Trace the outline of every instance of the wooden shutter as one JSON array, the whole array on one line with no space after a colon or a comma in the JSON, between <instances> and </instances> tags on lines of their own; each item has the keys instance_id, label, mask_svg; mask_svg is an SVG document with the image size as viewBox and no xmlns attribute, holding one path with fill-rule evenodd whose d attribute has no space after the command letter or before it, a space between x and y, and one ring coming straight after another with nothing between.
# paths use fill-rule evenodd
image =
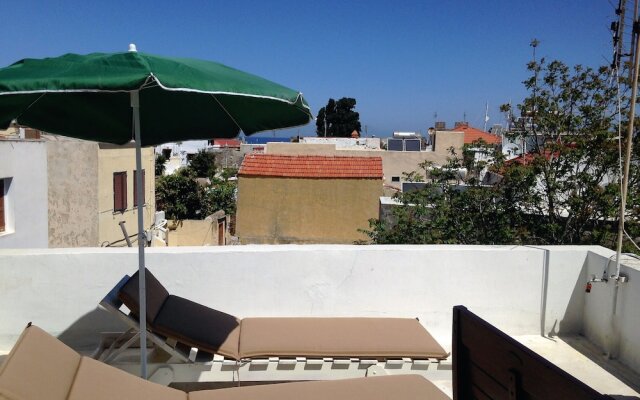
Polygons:
<instances>
[{"instance_id":1,"label":"wooden shutter","mask_svg":"<svg viewBox=\"0 0 640 400\"><path fill-rule=\"evenodd\" d=\"M127 208L127 172L115 172L113 175L114 199L114 212L124 212Z\"/></svg>"},{"instance_id":2,"label":"wooden shutter","mask_svg":"<svg viewBox=\"0 0 640 400\"><path fill-rule=\"evenodd\" d=\"M138 204L137 199L137 192L138 194L137 187L137 174L135 170L134 173L134 183L133 188L134 192L133 194L134 198L133 205L135 208ZM145 171L143 168L142 173L142 193L143 191L142 203L144 206L145 202L145 180L146 182L145 175Z\"/></svg>"},{"instance_id":3,"label":"wooden shutter","mask_svg":"<svg viewBox=\"0 0 640 400\"><path fill-rule=\"evenodd\" d=\"M4 232L5 230L5 206L4 185L4 179L0 179L0 232Z\"/></svg>"}]
</instances>

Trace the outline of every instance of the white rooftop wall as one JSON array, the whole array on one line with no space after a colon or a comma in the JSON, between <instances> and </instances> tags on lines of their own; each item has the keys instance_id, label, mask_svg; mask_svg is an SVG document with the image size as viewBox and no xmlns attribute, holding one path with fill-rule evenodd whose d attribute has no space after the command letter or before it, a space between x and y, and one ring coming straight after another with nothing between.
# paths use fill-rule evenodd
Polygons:
<instances>
[{"instance_id":1,"label":"white rooftop wall","mask_svg":"<svg viewBox=\"0 0 640 400\"><path fill-rule=\"evenodd\" d=\"M42 141L2 140L0 144L0 179L11 178L7 196L5 199L7 231L0 233L0 248L48 248L48 196L46 143Z\"/></svg>"},{"instance_id":2,"label":"white rooftop wall","mask_svg":"<svg viewBox=\"0 0 640 400\"><path fill-rule=\"evenodd\" d=\"M148 248L147 265L170 292L241 317L252 316L382 316L417 317L445 347L450 347L452 306L462 304L512 335L550 333L581 333L583 328L584 288L590 253L612 254L604 248L570 246L539 248L516 246L406 246L296 245L266 246L253 245L209 248ZM94 346L98 339L98 332L118 330L117 320L95 308L101 299L125 274L132 274L137 268L136 249L72 249L26 250L0 250L0 350L9 350L27 322L32 321L77 348ZM628 307L625 312L637 314L640 310Z\"/></svg>"}]
</instances>

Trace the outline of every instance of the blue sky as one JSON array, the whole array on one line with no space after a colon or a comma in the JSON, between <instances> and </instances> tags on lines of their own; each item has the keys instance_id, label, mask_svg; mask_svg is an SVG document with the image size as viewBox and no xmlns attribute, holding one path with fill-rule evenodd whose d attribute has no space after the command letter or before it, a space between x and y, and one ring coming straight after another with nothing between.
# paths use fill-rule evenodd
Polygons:
<instances>
[{"instance_id":1,"label":"blue sky","mask_svg":"<svg viewBox=\"0 0 640 400\"><path fill-rule=\"evenodd\" d=\"M136 43L139 51L164 55L199 58L213 60L259 75L303 92L315 114L330 98L355 97L363 126L367 126L369 135L387 136L394 131L424 131L434 123L434 113L449 126L466 116L471 124L483 128L485 101L489 103L490 124L503 122L497 106L510 100L517 104L526 94L521 82L527 77L525 66L532 56L530 41L534 38L540 40L537 55L569 63L596 66L609 63L612 52L609 25L615 18L613 0L533 0L347 1L142 1L56 1L2 0L0 7L5 22L0 41L0 65L4 66L26 57L56 56L67 52L80 53L126 51L129 42ZM300 128L302 135L314 135L315 124Z\"/></svg>"}]
</instances>

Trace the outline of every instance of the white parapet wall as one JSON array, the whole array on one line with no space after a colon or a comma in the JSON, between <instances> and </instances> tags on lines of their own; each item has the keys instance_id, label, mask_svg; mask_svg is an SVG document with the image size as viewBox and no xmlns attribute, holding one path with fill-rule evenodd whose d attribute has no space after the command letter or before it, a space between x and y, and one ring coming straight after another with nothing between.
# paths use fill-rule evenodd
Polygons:
<instances>
[{"instance_id":1,"label":"white parapet wall","mask_svg":"<svg viewBox=\"0 0 640 400\"><path fill-rule=\"evenodd\" d=\"M588 259L586 274L588 279L593 275L600 280L604 276L609 281L593 283L591 291L585 298L585 306L583 310L583 333L595 344L604 350L605 356L617 359L635 371L640 373L640 261L627 258L621 267L620 275L626 278L626 282L620 283L610 277L616 274L616 265L615 258L608 258L609 254L605 255L590 253Z\"/></svg>"},{"instance_id":2,"label":"white parapet wall","mask_svg":"<svg viewBox=\"0 0 640 400\"><path fill-rule=\"evenodd\" d=\"M586 333L596 338L606 326L585 326L585 299L584 286L589 271L612 253L604 248L592 246L564 246L539 248L522 246L412 246L291 245L269 246L245 246L215 247L147 248L147 266L172 293L238 316L372 316L417 317L442 344L450 350L452 307L460 303L512 335L539 334L545 335ZM75 249L50 249L0 250L0 352L9 350L29 320L79 349L88 348L98 343L100 331L117 331L122 328L113 317L96 308L99 301L126 274L137 271L136 249L79 248ZM626 333L634 320L637 327L640 310L637 286L623 301L636 301L617 308L631 316L620 325ZM625 349L634 347L637 358L638 339L624 339ZM594 298L593 292L587 300L587 307Z\"/></svg>"}]
</instances>

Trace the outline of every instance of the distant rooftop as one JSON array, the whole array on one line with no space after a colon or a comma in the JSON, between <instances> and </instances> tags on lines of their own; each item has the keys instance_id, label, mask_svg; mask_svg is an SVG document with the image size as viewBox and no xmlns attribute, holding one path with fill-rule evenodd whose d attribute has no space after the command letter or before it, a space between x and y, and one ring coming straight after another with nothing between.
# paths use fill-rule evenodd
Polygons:
<instances>
[{"instance_id":1,"label":"distant rooftop","mask_svg":"<svg viewBox=\"0 0 640 400\"><path fill-rule=\"evenodd\" d=\"M261 154L250 154L245 157L239 172L239 176L260 176L306 178L342 178L383 179L382 157L348 157L326 156L296 156Z\"/></svg>"},{"instance_id":2,"label":"distant rooftop","mask_svg":"<svg viewBox=\"0 0 640 400\"><path fill-rule=\"evenodd\" d=\"M212 143L214 146L227 147L239 148L241 143L240 140L236 139L214 139L213 138Z\"/></svg>"},{"instance_id":3,"label":"distant rooftop","mask_svg":"<svg viewBox=\"0 0 640 400\"><path fill-rule=\"evenodd\" d=\"M464 132L464 144L470 144L477 140L482 139L486 142L490 144L498 144L502 143L501 137L481 130L470 126L467 124L459 124L451 131Z\"/></svg>"},{"instance_id":4,"label":"distant rooftop","mask_svg":"<svg viewBox=\"0 0 640 400\"><path fill-rule=\"evenodd\" d=\"M246 144L266 144L270 142L290 142L292 138L286 137L256 137L252 136L250 137L246 137L244 141L245 141Z\"/></svg>"}]
</instances>

